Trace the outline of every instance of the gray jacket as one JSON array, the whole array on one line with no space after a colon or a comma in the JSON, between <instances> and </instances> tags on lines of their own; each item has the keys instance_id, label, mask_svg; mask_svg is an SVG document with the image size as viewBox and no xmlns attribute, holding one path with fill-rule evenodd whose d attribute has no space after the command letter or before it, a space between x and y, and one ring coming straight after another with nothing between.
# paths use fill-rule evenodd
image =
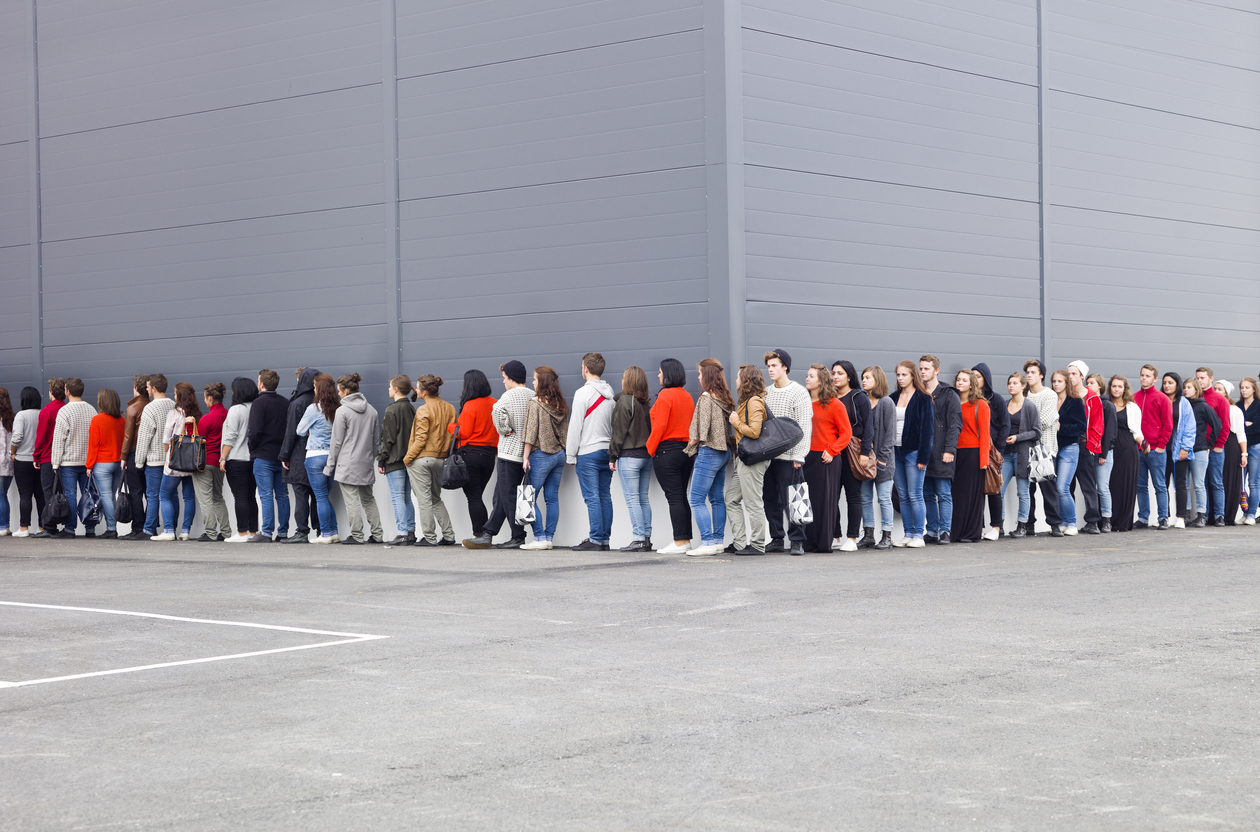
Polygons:
<instances>
[{"instance_id":1,"label":"gray jacket","mask_svg":"<svg viewBox=\"0 0 1260 832\"><path fill-rule=\"evenodd\" d=\"M1029 456L1032 445L1040 442L1042 434L1040 413L1035 403L1026 397L1020 411L1020 420L1019 431L1009 434L1015 437L1015 442L1002 449L1003 454L1016 454L1015 479L1028 479L1030 472Z\"/></svg>"},{"instance_id":2,"label":"gray jacket","mask_svg":"<svg viewBox=\"0 0 1260 832\"><path fill-rule=\"evenodd\" d=\"M369 486L375 483L375 459L379 449L380 437L380 425L376 411L361 393L354 393L342 399L334 417L332 437L324 473L338 482L358 486Z\"/></svg>"},{"instance_id":3,"label":"gray jacket","mask_svg":"<svg viewBox=\"0 0 1260 832\"><path fill-rule=\"evenodd\" d=\"M888 482L894 475L894 459L896 432L896 405L892 397L886 396L872 407L867 423L867 429L877 463L876 483Z\"/></svg>"}]
</instances>

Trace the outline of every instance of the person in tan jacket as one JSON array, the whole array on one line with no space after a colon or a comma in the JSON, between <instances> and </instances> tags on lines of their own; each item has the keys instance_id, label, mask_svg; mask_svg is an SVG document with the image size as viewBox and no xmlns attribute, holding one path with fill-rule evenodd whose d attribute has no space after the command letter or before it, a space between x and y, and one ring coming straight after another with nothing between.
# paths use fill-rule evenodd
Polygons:
<instances>
[{"instance_id":1,"label":"person in tan jacket","mask_svg":"<svg viewBox=\"0 0 1260 832\"><path fill-rule=\"evenodd\" d=\"M765 472L771 462L767 460L750 465L743 462L736 452L733 462L732 473L726 485L725 496L728 517L732 531L732 542L726 551L739 555L764 555L766 520L762 495ZM764 395L765 383L760 368L746 363L740 367L737 379L737 388L740 404L730 415L729 421L733 429L736 449L742 438L759 438L766 411ZM746 533L744 515L746 510L750 533Z\"/></svg>"},{"instance_id":2,"label":"person in tan jacket","mask_svg":"<svg viewBox=\"0 0 1260 832\"><path fill-rule=\"evenodd\" d=\"M418 512L417 546L455 545L456 540L449 514L442 500L440 478L443 461L451 452L452 434L447 428L457 420L454 407L440 398L439 391L443 382L441 378L430 374L421 376L416 380L416 390L420 398L413 422L407 451L403 459L417 500Z\"/></svg>"}]
</instances>

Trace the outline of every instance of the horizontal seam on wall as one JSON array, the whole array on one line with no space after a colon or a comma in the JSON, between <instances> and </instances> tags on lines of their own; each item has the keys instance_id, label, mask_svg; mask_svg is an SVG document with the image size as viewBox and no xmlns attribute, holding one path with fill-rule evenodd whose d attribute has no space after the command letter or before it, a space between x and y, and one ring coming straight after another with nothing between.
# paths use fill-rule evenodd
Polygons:
<instances>
[{"instance_id":1,"label":"horizontal seam on wall","mask_svg":"<svg viewBox=\"0 0 1260 832\"><path fill-rule=\"evenodd\" d=\"M572 314L605 313L621 310L657 308L688 306L702 306L707 305L707 301L688 301L658 304L636 304L611 307L600 307L580 309L572 309L540 310L494 315L464 316L458 319L462 322L474 320L487 320L534 316L548 314ZM423 320L403 320L402 324L427 324L449 322L451 318L440 318ZM430 298L429 302L435 304L443 303L449 300L459 300L459 298L449 299Z\"/></svg>"},{"instance_id":2,"label":"horizontal seam on wall","mask_svg":"<svg viewBox=\"0 0 1260 832\"><path fill-rule=\"evenodd\" d=\"M550 186L633 176L646 175L656 173L700 169L707 166L702 164L612 174L509 186L462 192L399 199L399 203L415 202L472 195Z\"/></svg>"},{"instance_id":3,"label":"horizontal seam on wall","mask_svg":"<svg viewBox=\"0 0 1260 832\"><path fill-rule=\"evenodd\" d=\"M1070 209L1101 213L1171 222L1181 223L1251 232L1260 232L1260 228L1255 228L1243 226L1237 226L1194 220L1142 214L1067 204L1046 202L1046 204L1053 207L1061 207Z\"/></svg>"},{"instance_id":4,"label":"horizontal seam on wall","mask_svg":"<svg viewBox=\"0 0 1260 832\"><path fill-rule=\"evenodd\" d=\"M830 309L852 309L864 312L875 311L902 313L919 313L923 314L1025 320L1040 320L1040 316L1026 316L1003 314L989 314L965 312L944 312L939 309L917 309L880 307L867 305L857 306L852 305L823 303L813 299L806 303L787 301L764 300L748 298L747 303L751 304L756 303L770 305L824 307ZM764 324L754 321L752 325L775 326L782 326L779 324ZM794 326L816 326L797 322ZM1033 299L1023 299L1031 303Z\"/></svg>"},{"instance_id":5,"label":"horizontal seam on wall","mask_svg":"<svg viewBox=\"0 0 1260 832\"><path fill-rule=\"evenodd\" d=\"M745 167L789 172L879 184L945 193L952 193L980 198L992 199L1016 202L1029 205L1037 205L1039 200L1028 200L1002 196L964 191L898 182L857 177L846 175L750 163L745 162Z\"/></svg>"},{"instance_id":6,"label":"horizontal seam on wall","mask_svg":"<svg viewBox=\"0 0 1260 832\"><path fill-rule=\"evenodd\" d=\"M286 329L275 329L259 330L236 333L220 333L189 335L181 335L153 338L132 337L129 333L126 341L140 343L194 339L221 338L232 338L255 335L278 335L301 332L314 332L326 330L337 330L356 329L385 326L387 322L383 320L379 323L361 324L351 324L322 327L305 327ZM45 344L45 349L52 349L73 348L91 346L99 346L100 342L87 343Z\"/></svg>"},{"instance_id":7,"label":"horizontal seam on wall","mask_svg":"<svg viewBox=\"0 0 1260 832\"><path fill-rule=\"evenodd\" d=\"M1099 96L1090 95L1063 89L1052 86L1048 88L1053 92L1088 99L1165 114L1252 131L1260 132L1260 127L1256 127L1185 113L1137 104Z\"/></svg>"}]
</instances>

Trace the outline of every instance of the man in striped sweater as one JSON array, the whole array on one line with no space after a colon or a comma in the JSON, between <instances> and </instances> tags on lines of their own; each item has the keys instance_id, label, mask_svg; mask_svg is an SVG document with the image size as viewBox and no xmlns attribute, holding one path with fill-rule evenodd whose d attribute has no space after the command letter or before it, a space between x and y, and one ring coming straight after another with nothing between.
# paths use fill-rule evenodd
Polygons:
<instances>
[{"instance_id":1,"label":"man in striped sweater","mask_svg":"<svg viewBox=\"0 0 1260 832\"><path fill-rule=\"evenodd\" d=\"M52 443L50 464L60 477L63 491L70 508L70 514L64 530L56 536L64 538L74 538L77 524L77 504L79 493L86 493L88 486L86 463L88 453L90 422L96 412L95 408L82 399L85 387L84 382L78 378L68 378L65 383L65 391L68 401L57 413ZM85 522L85 534L89 537L95 537L95 522L89 527Z\"/></svg>"},{"instance_id":2,"label":"man in striped sweater","mask_svg":"<svg viewBox=\"0 0 1260 832\"><path fill-rule=\"evenodd\" d=\"M802 430L802 439L797 444L770 462L763 481L763 498L771 539L766 549L767 553L784 552L784 514L788 508L788 486L804 482L802 466L809 447L812 430L812 403L809 394L804 387L790 379L791 356L784 350L776 349L763 356L772 385L765 392L766 407L777 418L789 418L796 422ZM792 523L788 518L787 536L791 541L790 555L804 555L805 527Z\"/></svg>"},{"instance_id":3,"label":"man in striped sweater","mask_svg":"<svg viewBox=\"0 0 1260 832\"><path fill-rule=\"evenodd\" d=\"M474 537L463 541L465 547L471 549L491 548L493 539L506 519L511 531L511 538L496 548L517 549L525 542L524 527L516 520L516 489L523 479L523 444L521 438L525 426L526 408L535 393L525 386L526 370L522 362L511 360L500 366L505 392L492 407L492 420L499 435L496 465L496 483L493 498L492 512L485 525Z\"/></svg>"}]
</instances>

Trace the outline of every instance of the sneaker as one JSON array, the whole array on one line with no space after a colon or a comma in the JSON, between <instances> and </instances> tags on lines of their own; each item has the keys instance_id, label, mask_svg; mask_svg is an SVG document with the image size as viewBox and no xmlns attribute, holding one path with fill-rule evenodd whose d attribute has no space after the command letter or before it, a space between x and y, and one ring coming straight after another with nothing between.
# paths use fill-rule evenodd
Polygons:
<instances>
[{"instance_id":1,"label":"sneaker","mask_svg":"<svg viewBox=\"0 0 1260 832\"><path fill-rule=\"evenodd\" d=\"M995 541L999 539L999 533L997 529L989 526L982 534L982 540Z\"/></svg>"},{"instance_id":2,"label":"sneaker","mask_svg":"<svg viewBox=\"0 0 1260 832\"><path fill-rule=\"evenodd\" d=\"M1164 518L1159 521L1157 528L1160 530L1165 530L1169 529L1169 523L1167 518Z\"/></svg>"},{"instance_id":3,"label":"sneaker","mask_svg":"<svg viewBox=\"0 0 1260 832\"><path fill-rule=\"evenodd\" d=\"M11 533L9 529L0 529L0 537L9 536L10 536Z\"/></svg>"},{"instance_id":4,"label":"sneaker","mask_svg":"<svg viewBox=\"0 0 1260 832\"><path fill-rule=\"evenodd\" d=\"M660 554L667 554L671 555L687 553L689 549L688 545L680 546L672 542L664 547L655 551Z\"/></svg>"},{"instance_id":5,"label":"sneaker","mask_svg":"<svg viewBox=\"0 0 1260 832\"><path fill-rule=\"evenodd\" d=\"M548 550L552 549L552 542L547 540L535 540L531 542L520 545L520 550L537 551Z\"/></svg>"},{"instance_id":6,"label":"sneaker","mask_svg":"<svg viewBox=\"0 0 1260 832\"><path fill-rule=\"evenodd\" d=\"M934 545L938 543L938 536L931 534L925 534L922 539L924 540L925 545Z\"/></svg>"},{"instance_id":7,"label":"sneaker","mask_svg":"<svg viewBox=\"0 0 1260 832\"><path fill-rule=\"evenodd\" d=\"M18 531L12 533L12 536L16 538L26 538L30 536L30 532L27 530L23 530L19 529Z\"/></svg>"},{"instance_id":8,"label":"sneaker","mask_svg":"<svg viewBox=\"0 0 1260 832\"><path fill-rule=\"evenodd\" d=\"M351 536L339 542L343 545L363 545L363 541L360 541Z\"/></svg>"},{"instance_id":9,"label":"sneaker","mask_svg":"<svg viewBox=\"0 0 1260 832\"><path fill-rule=\"evenodd\" d=\"M497 544L495 548L509 550L520 549L526 540L523 538L512 538L499 544Z\"/></svg>"},{"instance_id":10,"label":"sneaker","mask_svg":"<svg viewBox=\"0 0 1260 832\"><path fill-rule=\"evenodd\" d=\"M1172 523L1172 528L1181 529L1186 529L1186 524L1185 519L1181 517L1177 517Z\"/></svg>"},{"instance_id":11,"label":"sneaker","mask_svg":"<svg viewBox=\"0 0 1260 832\"><path fill-rule=\"evenodd\" d=\"M247 535L234 534L227 537L226 542L229 543L241 543L250 542L251 537Z\"/></svg>"},{"instance_id":12,"label":"sneaker","mask_svg":"<svg viewBox=\"0 0 1260 832\"><path fill-rule=\"evenodd\" d=\"M1111 525L1110 518L1104 517L1099 525L1099 533L1111 533L1112 529Z\"/></svg>"},{"instance_id":13,"label":"sneaker","mask_svg":"<svg viewBox=\"0 0 1260 832\"><path fill-rule=\"evenodd\" d=\"M245 542L252 543L270 543L274 540L268 535L260 532L248 538L247 538Z\"/></svg>"},{"instance_id":14,"label":"sneaker","mask_svg":"<svg viewBox=\"0 0 1260 832\"><path fill-rule=\"evenodd\" d=\"M466 539L461 543L465 548L472 549L487 549L492 547L492 537L484 532L474 538Z\"/></svg>"},{"instance_id":15,"label":"sneaker","mask_svg":"<svg viewBox=\"0 0 1260 832\"><path fill-rule=\"evenodd\" d=\"M857 541L849 538L845 538L842 544L838 548L839 551L846 552L853 552L858 551L858 546Z\"/></svg>"},{"instance_id":16,"label":"sneaker","mask_svg":"<svg viewBox=\"0 0 1260 832\"><path fill-rule=\"evenodd\" d=\"M781 553L786 551L783 539L775 538L770 541L766 548L766 553Z\"/></svg>"},{"instance_id":17,"label":"sneaker","mask_svg":"<svg viewBox=\"0 0 1260 832\"><path fill-rule=\"evenodd\" d=\"M196 538L195 542L215 542L217 539L217 537L212 537L207 533L203 532L203 534Z\"/></svg>"},{"instance_id":18,"label":"sneaker","mask_svg":"<svg viewBox=\"0 0 1260 832\"><path fill-rule=\"evenodd\" d=\"M1065 533L1063 527L1055 525L1050 527L1050 537L1063 537Z\"/></svg>"},{"instance_id":19,"label":"sneaker","mask_svg":"<svg viewBox=\"0 0 1260 832\"><path fill-rule=\"evenodd\" d=\"M302 544L309 543L309 532L295 532L294 534L279 541L279 542L287 544Z\"/></svg>"},{"instance_id":20,"label":"sneaker","mask_svg":"<svg viewBox=\"0 0 1260 832\"><path fill-rule=\"evenodd\" d=\"M803 543L799 542L793 542L790 551L790 555L795 556L802 556L804 553Z\"/></svg>"},{"instance_id":21,"label":"sneaker","mask_svg":"<svg viewBox=\"0 0 1260 832\"><path fill-rule=\"evenodd\" d=\"M948 532L942 532L939 536L936 541L937 545L949 545L951 541L950 540L950 536Z\"/></svg>"},{"instance_id":22,"label":"sneaker","mask_svg":"<svg viewBox=\"0 0 1260 832\"><path fill-rule=\"evenodd\" d=\"M315 544L331 544L338 543L339 539L336 535L328 536L321 536L323 535L315 537L311 542Z\"/></svg>"},{"instance_id":23,"label":"sneaker","mask_svg":"<svg viewBox=\"0 0 1260 832\"><path fill-rule=\"evenodd\" d=\"M716 552L714 547L710 545L703 545L689 550L685 553L689 557L704 557L714 555L721 552L721 547L718 547Z\"/></svg>"},{"instance_id":24,"label":"sneaker","mask_svg":"<svg viewBox=\"0 0 1260 832\"><path fill-rule=\"evenodd\" d=\"M1091 522L1080 530L1084 534L1100 534L1100 530L1098 524Z\"/></svg>"},{"instance_id":25,"label":"sneaker","mask_svg":"<svg viewBox=\"0 0 1260 832\"><path fill-rule=\"evenodd\" d=\"M416 547L424 548L429 547L436 547L437 543L430 542L426 537L419 537L412 545Z\"/></svg>"},{"instance_id":26,"label":"sneaker","mask_svg":"<svg viewBox=\"0 0 1260 832\"><path fill-rule=\"evenodd\" d=\"M1256 525L1255 517L1246 517L1243 522L1244 525ZM15 537L16 536L23 533L15 533Z\"/></svg>"},{"instance_id":27,"label":"sneaker","mask_svg":"<svg viewBox=\"0 0 1260 832\"><path fill-rule=\"evenodd\" d=\"M1070 525L1063 529L1064 535L1069 536L1074 536L1078 534L1078 531L1075 525Z\"/></svg>"},{"instance_id":28,"label":"sneaker","mask_svg":"<svg viewBox=\"0 0 1260 832\"><path fill-rule=\"evenodd\" d=\"M412 545L406 534L400 534L390 541L387 545L394 546L403 546Z\"/></svg>"},{"instance_id":29,"label":"sneaker","mask_svg":"<svg viewBox=\"0 0 1260 832\"><path fill-rule=\"evenodd\" d=\"M165 532L163 533L154 535L150 537L150 540L159 542L166 541L173 541L177 539L173 532Z\"/></svg>"},{"instance_id":30,"label":"sneaker","mask_svg":"<svg viewBox=\"0 0 1260 832\"><path fill-rule=\"evenodd\" d=\"M181 541L189 541L191 538L190 533L184 532L180 534L178 539Z\"/></svg>"},{"instance_id":31,"label":"sneaker","mask_svg":"<svg viewBox=\"0 0 1260 832\"><path fill-rule=\"evenodd\" d=\"M910 542L911 538L904 537L900 539L895 541L890 544L894 547L901 548L909 547Z\"/></svg>"},{"instance_id":32,"label":"sneaker","mask_svg":"<svg viewBox=\"0 0 1260 832\"><path fill-rule=\"evenodd\" d=\"M441 546L454 546L458 545L456 540L452 539L442 539L438 545ZM414 538L413 541L414 544Z\"/></svg>"},{"instance_id":33,"label":"sneaker","mask_svg":"<svg viewBox=\"0 0 1260 832\"><path fill-rule=\"evenodd\" d=\"M924 548L926 544L925 543L924 538L913 538L904 544L908 548Z\"/></svg>"},{"instance_id":34,"label":"sneaker","mask_svg":"<svg viewBox=\"0 0 1260 832\"><path fill-rule=\"evenodd\" d=\"M1218 515L1213 519L1212 525L1218 527L1225 527L1225 519L1223 515Z\"/></svg>"},{"instance_id":35,"label":"sneaker","mask_svg":"<svg viewBox=\"0 0 1260 832\"><path fill-rule=\"evenodd\" d=\"M739 556L760 556L765 554L765 552L751 545L750 545L737 549L733 554Z\"/></svg>"},{"instance_id":36,"label":"sneaker","mask_svg":"<svg viewBox=\"0 0 1260 832\"><path fill-rule=\"evenodd\" d=\"M601 551L601 544L596 543L588 538L574 546L570 547L573 551Z\"/></svg>"},{"instance_id":37,"label":"sneaker","mask_svg":"<svg viewBox=\"0 0 1260 832\"><path fill-rule=\"evenodd\" d=\"M649 551L646 541L640 540L636 540L625 546L620 548L619 551L624 552L634 552Z\"/></svg>"}]
</instances>

